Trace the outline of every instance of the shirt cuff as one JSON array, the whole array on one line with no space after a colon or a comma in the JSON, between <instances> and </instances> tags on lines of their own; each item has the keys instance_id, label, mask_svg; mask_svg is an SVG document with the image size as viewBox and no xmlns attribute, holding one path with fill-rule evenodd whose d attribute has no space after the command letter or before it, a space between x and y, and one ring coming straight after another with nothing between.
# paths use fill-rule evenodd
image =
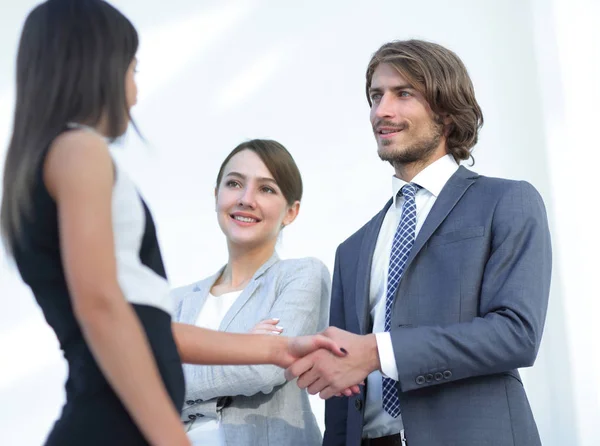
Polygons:
<instances>
[{"instance_id":1,"label":"shirt cuff","mask_svg":"<svg viewBox=\"0 0 600 446\"><path fill-rule=\"evenodd\" d=\"M381 333L375 333L382 375L393 380L398 381L398 371L396 363L396 360L392 344L391 335L389 332L383 332Z\"/></svg>"}]
</instances>

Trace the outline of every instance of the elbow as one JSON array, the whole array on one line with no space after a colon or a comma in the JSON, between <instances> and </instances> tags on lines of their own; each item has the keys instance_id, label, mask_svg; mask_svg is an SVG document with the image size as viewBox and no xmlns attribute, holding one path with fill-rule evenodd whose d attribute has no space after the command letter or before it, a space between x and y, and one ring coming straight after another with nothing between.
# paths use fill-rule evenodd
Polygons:
<instances>
[{"instance_id":1,"label":"elbow","mask_svg":"<svg viewBox=\"0 0 600 446\"><path fill-rule=\"evenodd\" d=\"M111 321L115 321L115 317L126 302L121 296L121 291L117 288L115 289L102 289L91 291L83 291L73 293L72 304L74 313L79 323L83 326L90 328L102 326Z\"/></svg>"},{"instance_id":2,"label":"elbow","mask_svg":"<svg viewBox=\"0 0 600 446\"><path fill-rule=\"evenodd\" d=\"M267 395L272 393L277 390L282 386L288 382L285 378L283 370L277 369L272 375L260 384L258 390L251 394L262 393ZM246 396L251 396L250 394Z\"/></svg>"},{"instance_id":3,"label":"elbow","mask_svg":"<svg viewBox=\"0 0 600 446\"><path fill-rule=\"evenodd\" d=\"M260 392L267 395L272 393L277 390L282 386L286 384L288 382L284 379L286 378L278 379L279 378L275 379L263 386L260 390Z\"/></svg>"},{"instance_id":4,"label":"elbow","mask_svg":"<svg viewBox=\"0 0 600 446\"><path fill-rule=\"evenodd\" d=\"M518 347L515 357L517 362L516 367L518 368L529 367L533 366L537 357L541 339L541 335L534 330L530 329L525 332L520 338L517 343Z\"/></svg>"}]
</instances>

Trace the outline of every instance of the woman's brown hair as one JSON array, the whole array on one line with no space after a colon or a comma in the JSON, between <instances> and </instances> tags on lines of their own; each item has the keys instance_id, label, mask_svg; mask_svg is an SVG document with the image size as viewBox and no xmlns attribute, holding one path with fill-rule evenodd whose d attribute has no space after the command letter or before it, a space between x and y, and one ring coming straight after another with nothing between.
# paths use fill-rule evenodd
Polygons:
<instances>
[{"instance_id":1,"label":"woman's brown hair","mask_svg":"<svg viewBox=\"0 0 600 446\"><path fill-rule=\"evenodd\" d=\"M216 187L218 188L221 182L225 168L230 160L238 153L244 150L250 150L257 154L272 175L286 200L287 204L291 206L297 201L301 200L303 192L303 186L300 172L292 156L284 146L276 141L263 139L253 139L240 144L232 150L222 163L217 178Z\"/></svg>"}]
</instances>

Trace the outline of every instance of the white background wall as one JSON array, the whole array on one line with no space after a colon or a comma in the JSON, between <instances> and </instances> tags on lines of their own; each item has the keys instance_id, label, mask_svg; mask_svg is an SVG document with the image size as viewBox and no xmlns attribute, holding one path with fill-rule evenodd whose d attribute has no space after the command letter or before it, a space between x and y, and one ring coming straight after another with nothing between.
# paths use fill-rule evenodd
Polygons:
<instances>
[{"instance_id":1,"label":"white background wall","mask_svg":"<svg viewBox=\"0 0 600 446\"><path fill-rule=\"evenodd\" d=\"M486 121L475 153L475 170L482 174L529 180L539 189L547 205L553 237L555 259L551 299L543 344L535 366L522 372L545 446L596 446L600 433L600 354L598 350L600 297L595 281L600 264L592 253L600 252L595 218L597 175L600 160L597 134L600 121L600 13L598 0L506 0L501 2L474 0L404 2L377 0L364 1L188 0L155 1L117 0L112 2L131 18L141 35L138 80L141 94L134 115L150 145L146 147L131 133L116 154L139 185L154 212L168 272L173 285L185 284L210 274L226 260L225 245L213 212L213 189L217 169L225 155L242 140L258 137L276 138L290 149L301 169L306 190L299 219L285 231L279 251L284 257L317 256L332 267L335 247L371 217L389 198L392 169L377 158L364 91L364 72L371 54L385 41L415 37L436 41L456 51L469 68ZM61 407L66 369L54 335L4 253L0 254L0 444L13 445L40 445ZM14 66L18 37L25 16L36 2L29 0L0 0L0 164L8 141L14 97ZM315 399L314 410L322 418L322 404Z\"/></svg>"}]
</instances>

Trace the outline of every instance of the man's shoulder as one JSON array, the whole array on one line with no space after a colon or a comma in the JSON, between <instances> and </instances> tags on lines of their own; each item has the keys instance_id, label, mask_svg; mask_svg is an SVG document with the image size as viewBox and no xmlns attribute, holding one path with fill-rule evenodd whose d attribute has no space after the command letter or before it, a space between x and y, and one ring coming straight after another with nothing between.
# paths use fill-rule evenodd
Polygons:
<instances>
[{"instance_id":1,"label":"man's shoulder","mask_svg":"<svg viewBox=\"0 0 600 446\"><path fill-rule=\"evenodd\" d=\"M524 216L536 216L545 218L546 211L543 198L539 191L529 182L525 180L519 180L495 177L478 176L475 181L461 200L465 200L468 206L474 206L485 211L493 212L495 217L501 217L510 216L514 217L515 213Z\"/></svg>"},{"instance_id":2,"label":"man's shoulder","mask_svg":"<svg viewBox=\"0 0 600 446\"><path fill-rule=\"evenodd\" d=\"M539 195L538 191L532 184L525 180L520 180L497 177L487 176L476 174L476 179L470 192L478 192L487 195L493 195L500 196L505 194L508 192L527 193L535 195Z\"/></svg>"}]
</instances>

